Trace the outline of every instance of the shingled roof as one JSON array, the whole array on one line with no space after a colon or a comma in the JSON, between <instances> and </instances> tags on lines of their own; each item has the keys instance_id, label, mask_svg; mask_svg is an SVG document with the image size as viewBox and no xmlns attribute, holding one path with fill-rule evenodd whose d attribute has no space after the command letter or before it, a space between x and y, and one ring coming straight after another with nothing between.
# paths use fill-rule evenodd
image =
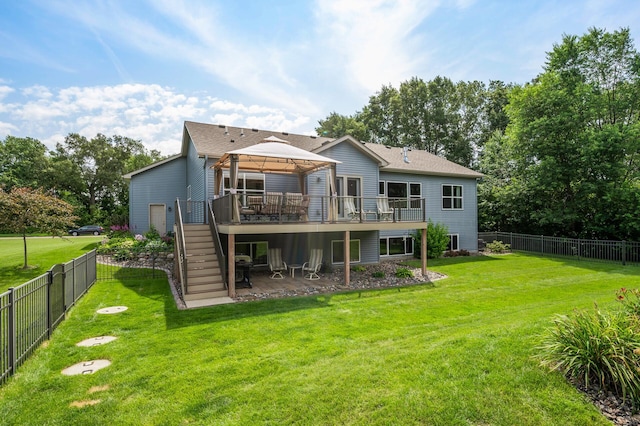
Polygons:
<instances>
[{"instance_id":1,"label":"shingled roof","mask_svg":"<svg viewBox=\"0 0 640 426\"><path fill-rule=\"evenodd\" d=\"M184 128L182 155L186 155L190 137L199 155L206 155L212 158L221 158L225 153L257 144L272 136L285 140L293 146L309 151L321 153L324 146L329 146L336 140L332 138L246 128L201 123L185 121ZM427 152L418 150L410 150L407 155L409 163L405 162L403 147L389 147L381 144L357 142L352 138L340 138L347 139L353 143L359 143L364 151L369 151L371 157L384 159L380 164L380 170L395 172L474 178L481 178L482 174Z\"/></svg>"}]
</instances>

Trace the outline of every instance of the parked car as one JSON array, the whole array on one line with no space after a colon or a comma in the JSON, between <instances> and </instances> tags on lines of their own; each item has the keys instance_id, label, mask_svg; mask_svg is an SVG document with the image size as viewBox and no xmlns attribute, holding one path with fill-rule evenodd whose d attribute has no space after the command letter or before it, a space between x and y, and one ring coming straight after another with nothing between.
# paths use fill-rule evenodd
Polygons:
<instances>
[{"instance_id":1,"label":"parked car","mask_svg":"<svg viewBox=\"0 0 640 426\"><path fill-rule=\"evenodd\" d=\"M98 225L86 225L76 229L72 229L68 231L69 234L73 236L83 235L88 235L90 234L95 235L99 235L103 233L104 231L103 227Z\"/></svg>"}]
</instances>

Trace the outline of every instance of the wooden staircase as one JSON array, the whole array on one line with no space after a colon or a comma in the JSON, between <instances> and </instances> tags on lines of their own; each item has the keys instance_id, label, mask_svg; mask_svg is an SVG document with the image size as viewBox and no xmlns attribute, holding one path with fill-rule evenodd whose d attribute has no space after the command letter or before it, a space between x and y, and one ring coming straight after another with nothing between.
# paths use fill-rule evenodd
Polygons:
<instances>
[{"instance_id":1,"label":"wooden staircase","mask_svg":"<svg viewBox=\"0 0 640 426\"><path fill-rule=\"evenodd\" d=\"M186 249L187 287L183 296L185 301L189 301L222 297L228 297L228 291L225 287L221 269L220 269L213 239L208 225L197 224L184 224L183 227Z\"/></svg>"}]
</instances>

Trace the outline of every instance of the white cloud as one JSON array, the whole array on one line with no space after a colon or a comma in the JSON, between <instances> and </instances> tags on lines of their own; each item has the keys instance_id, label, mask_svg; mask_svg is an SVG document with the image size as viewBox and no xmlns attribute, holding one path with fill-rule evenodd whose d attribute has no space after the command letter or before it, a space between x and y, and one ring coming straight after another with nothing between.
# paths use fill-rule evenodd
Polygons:
<instances>
[{"instance_id":1,"label":"white cloud","mask_svg":"<svg viewBox=\"0 0 640 426\"><path fill-rule=\"evenodd\" d=\"M0 86L0 101L4 99L7 95L15 91L14 90L14 89L8 86Z\"/></svg>"},{"instance_id":2,"label":"white cloud","mask_svg":"<svg viewBox=\"0 0 640 426\"><path fill-rule=\"evenodd\" d=\"M156 85L122 84L113 86L69 87L55 90L41 86L33 86L17 90L7 86L1 91L21 96L10 104L0 103L0 135L12 134L37 138L51 149L69 133L77 133L90 138L98 134L126 136L143 142L148 149L156 149L166 155L180 152L183 122L187 120L304 133L310 133L310 117L299 114L291 114L286 111L254 104L245 105L211 97L205 93L199 97L179 92L172 88Z\"/></svg>"},{"instance_id":3,"label":"white cloud","mask_svg":"<svg viewBox=\"0 0 640 426\"><path fill-rule=\"evenodd\" d=\"M339 53L350 79L370 94L379 89L383 84L396 83L411 78L428 58L421 48L421 41L414 31L439 5L439 1L402 0L317 0L316 18L319 35L328 41L330 49Z\"/></svg>"}]
</instances>

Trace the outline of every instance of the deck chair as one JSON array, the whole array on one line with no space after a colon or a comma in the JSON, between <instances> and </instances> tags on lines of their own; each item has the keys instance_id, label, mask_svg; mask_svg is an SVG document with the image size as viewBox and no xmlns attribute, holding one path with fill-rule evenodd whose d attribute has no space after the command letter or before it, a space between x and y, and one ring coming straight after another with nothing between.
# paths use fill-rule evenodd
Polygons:
<instances>
[{"instance_id":1,"label":"deck chair","mask_svg":"<svg viewBox=\"0 0 640 426\"><path fill-rule=\"evenodd\" d=\"M297 213L299 217L300 221L308 221L308 211L310 202L310 198L309 195L303 195L301 204L300 205Z\"/></svg>"},{"instance_id":2,"label":"deck chair","mask_svg":"<svg viewBox=\"0 0 640 426\"><path fill-rule=\"evenodd\" d=\"M262 214L271 215L279 215L281 210L281 203L282 193L278 192L267 192L265 198L265 203L261 211Z\"/></svg>"},{"instance_id":3,"label":"deck chair","mask_svg":"<svg viewBox=\"0 0 640 426\"><path fill-rule=\"evenodd\" d=\"M349 196L348 196L343 199L344 206L344 211L345 215L347 215L352 219L350 220L354 220L360 216L360 211L356 209L353 197Z\"/></svg>"},{"instance_id":4,"label":"deck chair","mask_svg":"<svg viewBox=\"0 0 640 426\"><path fill-rule=\"evenodd\" d=\"M290 215L297 215L303 200L303 195L300 193L290 193L286 192L284 196L283 213Z\"/></svg>"},{"instance_id":5,"label":"deck chair","mask_svg":"<svg viewBox=\"0 0 640 426\"><path fill-rule=\"evenodd\" d=\"M305 279L314 280L320 279L318 273L322 265L323 249L311 249L310 257L309 261L304 263L302 267L302 272Z\"/></svg>"},{"instance_id":6,"label":"deck chair","mask_svg":"<svg viewBox=\"0 0 640 426\"><path fill-rule=\"evenodd\" d=\"M378 213L379 217L384 220L390 220L395 210L389 206L387 197L377 197L376 202L377 200L377 205Z\"/></svg>"},{"instance_id":7,"label":"deck chair","mask_svg":"<svg viewBox=\"0 0 640 426\"><path fill-rule=\"evenodd\" d=\"M269 263L269 267L272 274L269 278L276 279L283 279L284 277L282 274L283 271L287 271L287 264L282 260L281 249L279 248L270 248L268 251Z\"/></svg>"},{"instance_id":8,"label":"deck chair","mask_svg":"<svg viewBox=\"0 0 640 426\"><path fill-rule=\"evenodd\" d=\"M254 195L252 196L247 196L247 203L249 208L254 210L257 215L261 212L263 204L263 197L260 195Z\"/></svg>"}]
</instances>

